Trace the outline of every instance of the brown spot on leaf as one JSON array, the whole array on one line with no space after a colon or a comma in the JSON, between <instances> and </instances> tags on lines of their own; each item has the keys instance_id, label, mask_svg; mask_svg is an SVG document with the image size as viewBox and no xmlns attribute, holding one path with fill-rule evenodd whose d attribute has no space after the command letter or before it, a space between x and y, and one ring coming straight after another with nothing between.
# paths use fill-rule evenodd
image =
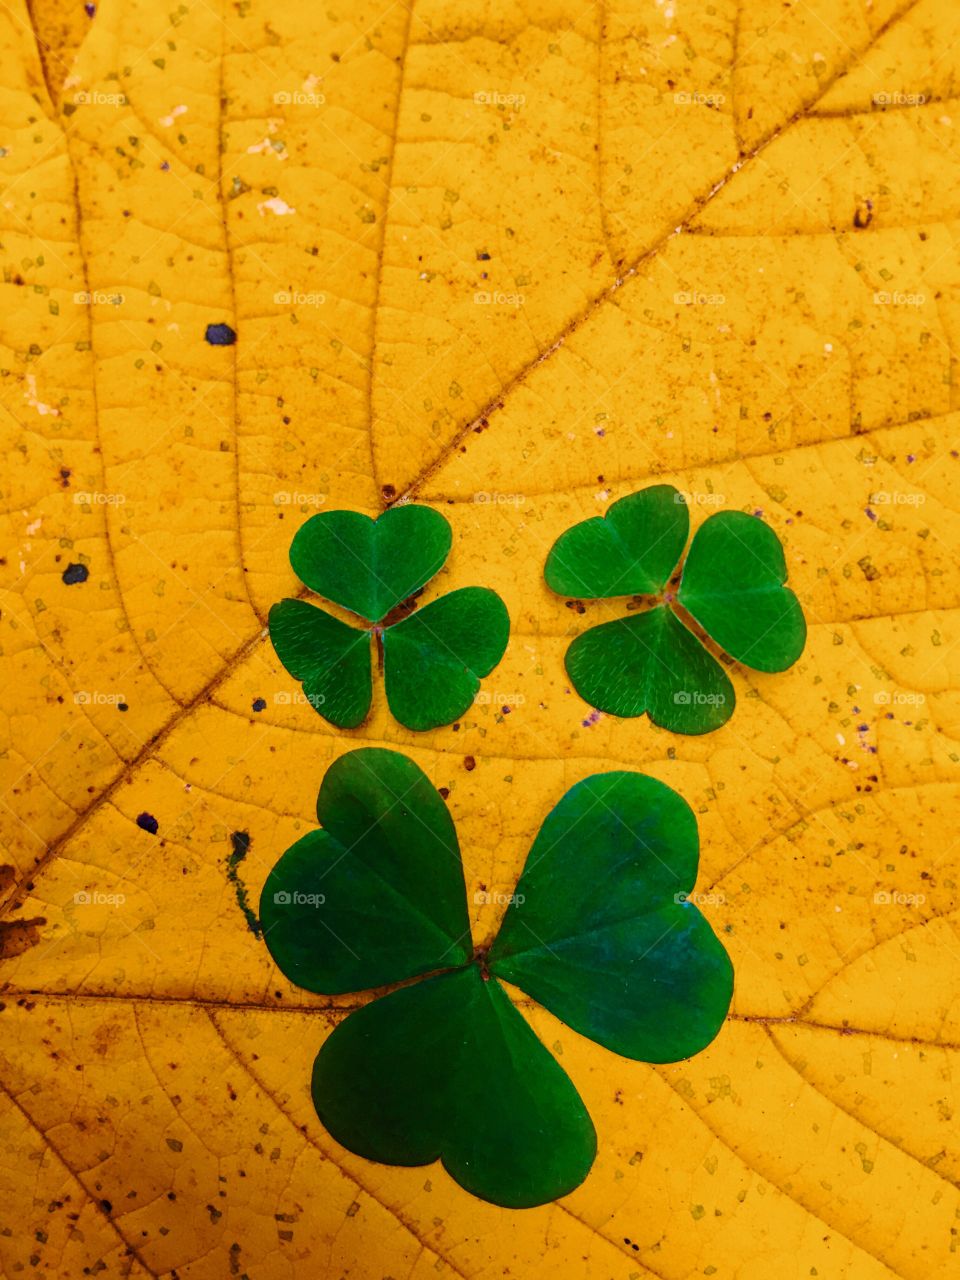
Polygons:
<instances>
[{"instance_id":1,"label":"brown spot on leaf","mask_svg":"<svg viewBox=\"0 0 960 1280\"><path fill-rule=\"evenodd\" d=\"M47 923L45 917L35 917L30 919L5 922L0 922L0 960L13 958L25 952L40 942L39 928Z\"/></svg>"}]
</instances>

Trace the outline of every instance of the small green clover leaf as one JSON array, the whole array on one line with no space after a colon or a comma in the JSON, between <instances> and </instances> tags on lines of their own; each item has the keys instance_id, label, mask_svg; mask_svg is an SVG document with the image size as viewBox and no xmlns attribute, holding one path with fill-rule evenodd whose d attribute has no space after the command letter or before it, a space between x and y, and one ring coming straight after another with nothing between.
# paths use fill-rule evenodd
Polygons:
<instances>
[{"instance_id":1,"label":"small green clover leaf","mask_svg":"<svg viewBox=\"0 0 960 1280\"><path fill-rule=\"evenodd\" d=\"M345 509L312 516L296 533L290 549L291 566L308 588L368 622L369 628L357 629L301 599L284 599L272 607L269 617L270 638L285 669L302 683L305 697L321 715L339 728L355 728L366 718L372 701L371 634L376 640L389 708L397 720L412 730L425 730L453 722L470 706L484 678L500 663L509 635L509 618L504 603L494 591L479 587L461 588L417 609L414 598L442 567L452 546L449 521L430 508L410 504L391 508L376 519Z\"/></svg>"},{"instance_id":2,"label":"small green clover leaf","mask_svg":"<svg viewBox=\"0 0 960 1280\"><path fill-rule=\"evenodd\" d=\"M655 485L619 500L601 517L593 517L564 531L550 550L543 573L548 586L559 594L594 599L646 594L656 599L647 610L588 629L570 644L564 664L577 693L598 710L626 718L647 714L656 725L681 734L702 734L722 726L734 712L735 692L726 672L697 636L698 627L734 660L764 673L784 671L800 657L806 640L806 625L797 596L785 585L788 571L778 535L758 517L735 511L714 513L696 531L676 590L669 590L690 531L685 498L671 485Z\"/></svg>"},{"instance_id":3,"label":"small green clover leaf","mask_svg":"<svg viewBox=\"0 0 960 1280\"><path fill-rule=\"evenodd\" d=\"M322 829L305 835L284 853L267 878L259 906L265 941L276 963L292 983L327 995L407 982L348 1015L322 1045L314 1064L311 1093L319 1118L334 1138L357 1155L391 1165L425 1165L438 1160L463 1187L476 1196L510 1208L533 1207L569 1193L584 1180L596 1155L596 1130L573 1084L509 999L500 981L515 984L577 1031L624 1056L655 1063L676 1061L701 1051L719 1031L732 998L732 967L726 952L690 897L699 864L697 821L683 798L653 778L627 771L592 776L572 787L543 822L492 948L473 949L459 844L446 804L413 760L387 749L365 748L346 753L328 769L316 805Z\"/></svg>"}]
</instances>

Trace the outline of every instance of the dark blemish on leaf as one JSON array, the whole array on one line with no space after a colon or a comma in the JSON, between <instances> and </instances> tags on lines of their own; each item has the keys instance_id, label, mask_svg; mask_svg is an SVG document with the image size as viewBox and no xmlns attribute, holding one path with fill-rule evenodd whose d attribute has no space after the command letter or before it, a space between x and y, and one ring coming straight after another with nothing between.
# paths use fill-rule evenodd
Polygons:
<instances>
[{"instance_id":1,"label":"dark blemish on leaf","mask_svg":"<svg viewBox=\"0 0 960 1280\"><path fill-rule=\"evenodd\" d=\"M490 261L491 256L488 252L484 251L477 251L477 261Z\"/></svg>"},{"instance_id":2,"label":"dark blemish on leaf","mask_svg":"<svg viewBox=\"0 0 960 1280\"><path fill-rule=\"evenodd\" d=\"M136 823L142 829L153 835L157 834L159 826L157 819L147 812L142 812L137 816Z\"/></svg>"},{"instance_id":3,"label":"dark blemish on leaf","mask_svg":"<svg viewBox=\"0 0 960 1280\"><path fill-rule=\"evenodd\" d=\"M0 894L4 893L15 883L16 877L15 868L9 864L4 864L0 866Z\"/></svg>"},{"instance_id":4,"label":"dark blemish on leaf","mask_svg":"<svg viewBox=\"0 0 960 1280\"><path fill-rule=\"evenodd\" d=\"M247 831L234 831L230 835L232 850L227 859L227 879L233 885L238 905L243 914L249 929L256 939L262 937L262 925L250 905L248 890L239 873L239 868L249 852L252 839Z\"/></svg>"},{"instance_id":5,"label":"dark blemish on leaf","mask_svg":"<svg viewBox=\"0 0 960 1280\"><path fill-rule=\"evenodd\" d=\"M872 220L873 214L873 204L871 200L867 199L860 202L855 211L853 222L854 227L858 229L863 229L869 226Z\"/></svg>"},{"instance_id":6,"label":"dark blemish on leaf","mask_svg":"<svg viewBox=\"0 0 960 1280\"><path fill-rule=\"evenodd\" d=\"M394 485L389 483L386 483L381 486L381 493L384 500L391 503L396 496L396 489Z\"/></svg>"},{"instance_id":7,"label":"dark blemish on leaf","mask_svg":"<svg viewBox=\"0 0 960 1280\"><path fill-rule=\"evenodd\" d=\"M379 626L379 633L407 617L417 608L417 601L426 589L422 587L392 608L384 617ZM378 628L374 628L375 632L378 632Z\"/></svg>"},{"instance_id":8,"label":"dark blemish on leaf","mask_svg":"<svg viewBox=\"0 0 960 1280\"><path fill-rule=\"evenodd\" d=\"M875 581L880 575L880 571L873 565L870 557L866 556L858 560L857 564L868 581Z\"/></svg>"},{"instance_id":9,"label":"dark blemish on leaf","mask_svg":"<svg viewBox=\"0 0 960 1280\"><path fill-rule=\"evenodd\" d=\"M877 521L877 514L868 507L864 509L864 512L869 519L873 521Z\"/></svg>"},{"instance_id":10,"label":"dark blemish on leaf","mask_svg":"<svg viewBox=\"0 0 960 1280\"><path fill-rule=\"evenodd\" d=\"M70 563L64 571L62 575L62 581L67 585L81 584L87 580L89 576L89 570L86 565L78 563Z\"/></svg>"},{"instance_id":11,"label":"dark blemish on leaf","mask_svg":"<svg viewBox=\"0 0 960 1280\"><path fill-rule=\"evenodd\" d=\"M442 799L447 800L449 796L450 792L448 787L443 786L438 788L438 793ZM12 868L9 869L12 871Z\"/></svg>"},{"instance_id":12,"label":"dark blemish on leaf","mask_svg":"<svg viewBox=\"0 0 960 1280\"><path fill-rule=\"evenodd\" d=\"M232 327L224 323L214 323L207 325L205 333L205 339L209 345L224 346L235 345L237 334Z\"/></svg>"},{"instance_id":13,"label":"dark blemish on leaf","mask_svg":"<svg viewBox=\"0 0 960 1280\"><path fill-rule=\"evenodd\" d=\"M39 928L47 923L45 917L35 917L30 919L0 922L0 961L20 955L40 942Z\"/></svg>"},{"instance_id":14,"label":"dark blemish on leaf","mask_svg":"<svg viewBox=\"0 0 960 1280\"><path fill-rule=\"evenodd\" d=\"M266 708L267 704L265 699L261 697L254 698L252 705L252 710L255 712L261 712Z\"/></svg>"},{"instance_id":15,"label":"dark blemish on leaf","mask_svg":"<svg viewBox=\"0 0 960 1280\"><path fill-rule=\"evenodd\" d=\"M591 727L599 721L602 713L595 709L582 721L582 727L587 728Z\"/></svg>"},{"instance_id":16,"label":"dark blemish on leaf","mask_svg":"<svg viewBox=\"0 0 960 1280\"><path fill-rule=\"evenodd\" d=\"M183 1143L179 1139L168 1137L166 1140L166 1144L168 1148L177 1153L181 1152L183 1148ZM175 1200L177 1196L171 1191L168 1195L168 1199Z\"/></svg>"},{"instance_id":17,"label":"dark blemish on leaf","mask_svg":"<svg viewBox=\"0 0 960 1280\"><path fill-rule=\"evenodd\" d=\"M121 702L117 704L117 708L119 712L125 712L129 710L129 705L125 702Z\"/></svg>"},{"instance_id":18,"label":"dark blemish on leaf","mask_svg":"<svg viewBox=\"0 0 960 1280\"><path fill-rule=\"evenodd\" d=\"M565 604L567 608L581 615L583 615L586 611L586 607L582 600L576 599L566 600Z\"/></svg>"},{"instance_id":19,"label":"dark blemish on leaf","mask_svg":"<svg viewBox=\"0 0 960 1280\"><path fill-rule=\"evenodd\" d=\"M475 758L471 755L469 755L464 758L464 768L468 771L473 771L476 766Z\"/></svg>"},{"instance_id":20,"label":"dark blemish on leaf","mask_svg":"<svg viewBox=\"0 0 960 1280\"><path fill-rule=\"evenodd\" d=\"M59 471L61 486L63 488L69 488L69 481L72 473L70 469L66 467L61 467Z\"/></svg>"},{"instance_id":21,"label":"dark blemish on leaf","mask_svg":"<svg viewBox=\"0 0 960 1280\"><path fill-rule=\"evenodd\" d=\"M100 1199L100 1206L104 1213L109 1214L112 1212L112 1203L106 1199Z\"/></svg>"}]
</instances>

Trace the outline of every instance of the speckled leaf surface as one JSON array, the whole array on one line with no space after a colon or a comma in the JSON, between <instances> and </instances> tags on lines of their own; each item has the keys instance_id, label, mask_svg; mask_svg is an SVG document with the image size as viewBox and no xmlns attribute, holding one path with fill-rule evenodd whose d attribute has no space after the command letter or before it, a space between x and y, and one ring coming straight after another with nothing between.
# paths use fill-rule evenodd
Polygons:
<instances>
[{"instance_id":1,"label":"speckled leaf surface","mask_svg":"<svg viewBox=\"0 0 960 1280\"><path fill-rule=\"evenodd\" d=\"M813 0L802 6L419 2L346 6L98 3L95 12L42 0L3 9L2 181L3 673L0 1272L215 1280L537 1275L613 1278L948 1280L958 1267L960 930L957 764L960 737L958 275L960 11L945 0ZM313 800L328 764L360 744L401 749L443 790L459 836L474 938L491 940L542 818L578 780L624 767L661 779L690 803L701 830L700 874L692 898L730 953L738 979L729 1018L705 1053L657 1067L618 1059L540 1009L523 1011L582 1096L597 1131L598 1157L585 1183L558 1203L516 1212L477 1203L438 1169L387 1168L346 1153L317 1122L308 1086L313 1059L354 998L310 995L281 978L258 934L258 895L279 854L314 827ZM594 712L571 691L562 662L573 635L623 613L611 600L571 608L543 582L546 553L564 530L654 482L685 493L693 534L714 511L759 512L780 539L809 630L802 658L783 675L730 668L737 714L704 738ZM505 658L456 725L416 735L376 703L363 729L337 732L315 713L275 657L265 631L270 605L301 590L286 557L294 531L324 507L375 514L400 496L436 508L452 523L452 551L419 603L480 583L502 596L513 624Z\"/></svg>"}]
</instances>

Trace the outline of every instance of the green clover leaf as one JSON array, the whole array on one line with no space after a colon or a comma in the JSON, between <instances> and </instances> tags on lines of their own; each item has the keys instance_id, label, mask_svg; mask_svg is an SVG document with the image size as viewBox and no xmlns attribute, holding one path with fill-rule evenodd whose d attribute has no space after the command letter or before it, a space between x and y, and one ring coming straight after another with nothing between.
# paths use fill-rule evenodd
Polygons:
<instances>
[{"instance_id":1,"label":"green clover leaf","mask_svg":"<svg viewBox=\"0 0 960 1280\"><path fill-rule=\"evenodd\" d=\"M619 500L601 517L594 517L565 530L550 549L543 574L549 587L559 594L594 599L643 594L654 598L645 610L592 628L578 636L568 648L564 665L577 692L596 709L625 718L648 714L655 724L679 734L701 734L722 726L734 712L735 692L726 672L702 641L710 640L737 662L764 672L784 671L798 659L805 645L806 625L798 599L785 584L787 572L783 549L775 532L758 517L735 511L712 514L696 531L676 590L669 590L688 536L689 520L685 498L671 485L655 485Z\"/></svg>"},{"instance_id":2,"label":"green clover leaf","mask_svg":"<svg viewBox=\"0 0 960 1280\"><path fill-rule=\"evenodd\" d=\"M460 588L417 610L415 597L442 567L452 546L449 521L428 507L407 504L389 509L375 520L358 512L343 510L320 513L304 523L293 538L289 557L296 573L308 588L368 622L368 629L355 628L301 599L284 599L272 607L269 617L270 638L285 669L302 683L305 697L321 715L339 728L355 728L366 718L372 701L371 636L376 640L389 708L398 721L412 730L425 730L453 722L470 706L484 678L500 663L509 635L509 618L504 603L494 591L478 587Z\"/></svg>"},{"instance_id":3,"label":"green clover leaf","mask_svg":"<svg viewBox=\"0 0 960 1280\"><path fill-rule=\"evenodd\" d=\"M315 1060L311 1091L319 1119L337 1141L358 1155L387 1164L423 1165L438 1161L471 1194L510 1208L533 1207L569 1193L585 1179L597 1151L594 1126L572 1082L509 999L500 981L515 984L578 1032L631 1059L672 1062L704 1049L722 1026L732 995L732 968L727 954L690 897L698 865L698 825L688 805L666 785L638 773L618 772L591 776L568 791L542 824L493 946L487 952L472 945L459 843L445 803L415 763L392 750L365 748L345 754L329 768L320 790L317 812L323 828L294 843L270 872L259 903L265 941L280 969L297 985L330 994L407 982L348 1015L325 1041Z\"/></svg>"}]
</instances>

